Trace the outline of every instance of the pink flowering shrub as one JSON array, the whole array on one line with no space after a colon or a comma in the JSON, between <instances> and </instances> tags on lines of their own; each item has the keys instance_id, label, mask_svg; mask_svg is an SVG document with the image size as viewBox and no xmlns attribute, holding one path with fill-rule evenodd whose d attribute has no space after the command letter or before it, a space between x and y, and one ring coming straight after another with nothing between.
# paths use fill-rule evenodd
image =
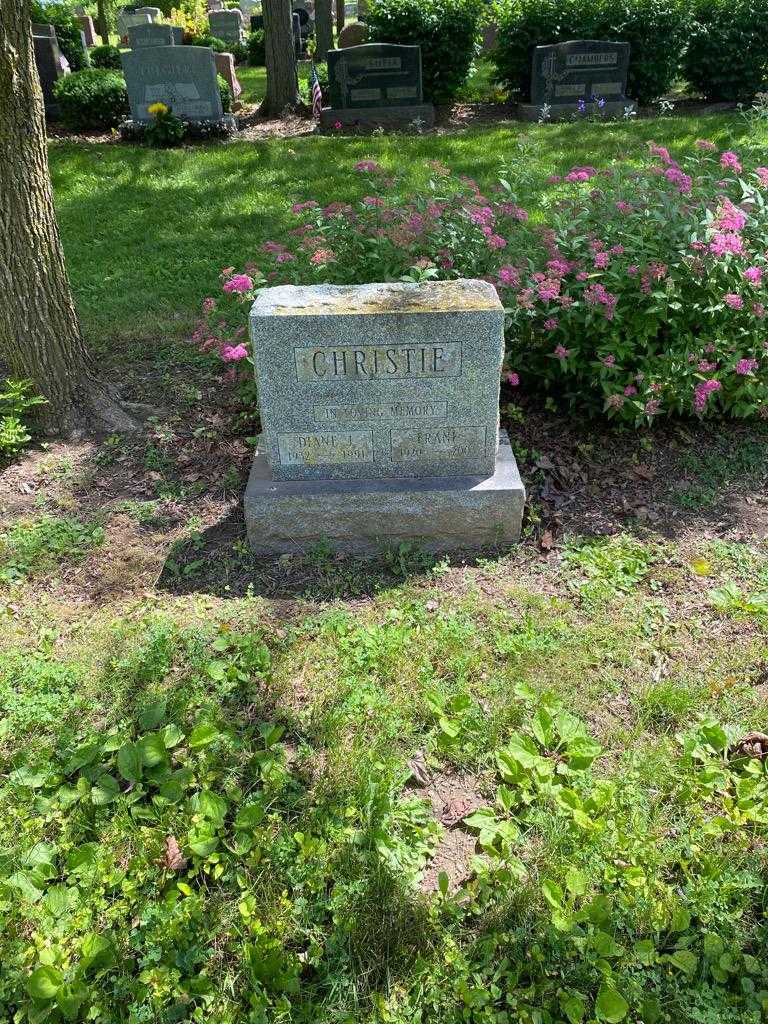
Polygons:
<instances>
[{"instance_id":1,"label":"pink flowering shrub","mask_svg":"<svg viewBox=\"0 0 768 1024\"><path fill-rule=\"evenodd\" d=\"M507 383L523 390L542 391L559 400L636 424L668 416L768 416L768 170L700 139L693 155L679 161L662 146L651 145L643 168L620 163L609 168L579 167L545 181L546 217L528 216L509 177L488 189L433 162L431 186L420 195L403 196L375 161L360 161L353 170L365 179L365 197L357 203L334 202L324 207L312 200L294 205L295 226L284 239L265 242L255 264L236 275L231 267L223 272L223 295L207 303L195 339L206 351L216 350L235 376L247 359L246 314L255 290L267 284L352 283L479 277L494 283L506 307Z\"/></svg>"}]
</instances>

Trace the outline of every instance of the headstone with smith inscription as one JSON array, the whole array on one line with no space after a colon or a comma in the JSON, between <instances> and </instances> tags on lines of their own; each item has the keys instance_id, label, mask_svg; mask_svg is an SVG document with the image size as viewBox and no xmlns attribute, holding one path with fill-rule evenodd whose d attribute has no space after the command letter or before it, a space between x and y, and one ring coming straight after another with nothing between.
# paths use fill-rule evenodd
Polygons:
<instances>
[{"instance_id":1,"label":"headstone with smith inscription","mask_svg":"<svg viewBox=\"0 0 768 1024\"><path fill-rule=\"evenodd\" d=\"M252 308L250 320L263 431L245 497L245 513L250 543L259 553L272 554L303 550L326 538L336 549L364 553L411 540L432 549L470 548L518 540L525 494L507 436L499 433L499 386L503 349L503 307L492 285L481 281L463 281L351 286L286 286L262 290Z\"/></svg>"},{"instance_id":2,"label":"headstone with smith inscription","mask_svg":"<svg viewBox=\"0 0 768 1024\"><path fill-rule=\"evenodd\" d=\"M245 37L243 27L242 14L239 9L228 9L230 10L210 11L208 15L210 31L212 36L221 40L228 44L233 45L244 42Z\"/></svg>"},{"instance_id":3,"label":"headstone with smith inscription","mask_svg":"<svg viewBox=\"0 0 768 1024\"><path fill-rule=\"evenodd\" d=\"M134 120L145 123L152 120L147 108L158 101L168 105L179 118L190 121L219 120L223 114L213 51L206 47L172 45L143 47L122 53L121 57L128 93L131 115Z\"/></svg>"},{"instance_id":4,"label":"headstone with smith inscription","mask_svg":"<svg viewBox=\"0 0 768 1024\"><path fill-rule=\"evenodd\" d=\"M424 103L422 80L421 47L394 44L373 43L328 51L327 58L331 107L322 110L321 123L323 127L356 125L361 126L400 126L417 122L422 128L434 125L434 106Z\"/></svg>"},{"instance_id":5,"label":"headstone with smith inscription","mask_svg":"<svg viewBox=\"0 0 768 1024\"><path fill-rule=\"evenodd\" d=\"M172 25L160 23L148 23L141 25L131 26L128 30L129 45L133 49L144 47L165 46L175 45L175 40Z\"/></svg>"},{"instance_id":6,"label":"headstone with smith inscription","mask_svg":"<svg viewBox=\"0 0 768 1024\"><path fill-rule=\"evenodd\" d=\"M634 102L626 97L626 91L630 52L630 43L593 40L577 40L556 44L536 47L533 52L531 71L530 103L519 105L518 110L523 120L560 120L584 113L622 115L627 107L636 107Z\"/></svg>"}]
</instances>

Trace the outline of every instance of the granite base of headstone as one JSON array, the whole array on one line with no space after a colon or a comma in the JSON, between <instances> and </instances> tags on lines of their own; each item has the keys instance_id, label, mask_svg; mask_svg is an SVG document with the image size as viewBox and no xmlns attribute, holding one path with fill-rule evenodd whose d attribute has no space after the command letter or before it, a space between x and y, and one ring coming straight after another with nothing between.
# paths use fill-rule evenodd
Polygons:
<instances>
[{"instance_id":1,"label":"granite base of headstone","mask_svg":"<svg viewBox=\"0 0 768 1024\"><path fill-rule=\"evenodd\" d=\"M144 47L166 46L175 45L175 40L172 25L154 22L141 25L131 26L128 30L129 46L133 49Z\"/></svg>"},{"instance_id":2,"label":"granite base of headstone","mask_svg":"<svg viewBox=\"0 0 768 1024\"><path fill-rule=\"evenodd\" d=\"M92 17L88 15L78 15L77 19L85 39L86 46L90 48L95 46L98 42Z\"/></svg>"},{"instance_id":3,"label":"granite base of headstone","mask_svg":"<svg viewBox=\"0 0 768 1024\"><path fill-rule=\"evenodd\" d=\"M250 321L263 429L244 500L248 538L255 552L267 555L306 551L321 541L340 551L368 554L407 542L432 550L475 549L518 541L526 495L507 436L499 431L499 385L503 351L504 309L493 287L484 281L463 281L352 286L281 287L263 290L252 307Z\"/></svg>"},{"instance_id":4,"label":"granite base of headstone","mask_svg":"<svg viewBox=\"0 0 768 1024\"><path fill-rule=\"evenodd\" d=\"M577 40L562 43L535 47L532 56L530 102L518 104L518 116L525 121L558 121L590 114L605 116L622 116L628 108L636 110L636 102L626 97L630 50L630 43L593 40Z\"/></svg>"},{"instance_id":5,"label":"granite base of headstone","mask_svg":"<svg viewBox=\"0 0 768 1024\"><path fill-rule=\"evenodd\" d=\"M62 77L70 73L71 69L59 46L54 25L33 25L33 46L35 62L43 96L46 118L53 120L58 116L59 108L53 93L56 82Z\"/></svg>"},{"instance_id":6,"label":"granite base of headstone","mask_svg":"<svg viewBox=\"0 0 768 1024\"><path fill-rule=\"evenodd\" d=\"M352 127L363 129L380 127L396 129L414 125L422 131L434 125L435 112L433 105L424 103L420 46L374 43L327 51L329 82L330 106L322 110L320 122L322 128Z\"/></svg>"}]
</instances>

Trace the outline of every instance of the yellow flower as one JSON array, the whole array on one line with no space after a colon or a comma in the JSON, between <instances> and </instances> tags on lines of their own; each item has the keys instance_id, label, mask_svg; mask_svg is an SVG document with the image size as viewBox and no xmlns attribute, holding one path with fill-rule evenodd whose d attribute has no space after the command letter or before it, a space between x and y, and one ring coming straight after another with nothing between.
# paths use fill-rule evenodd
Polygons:
<instances>
[{"instance_id":1,"label":"yellow flower","mask_svg":"<svg viewBox=\"0 0 768 1024\"><path fill-rule=\"evenodd\" d=\"M150 105L147 109L149 114L156 117L169 111L169 107L165 104L161 102L157 102Z\"/></svg>"}]
</instances>

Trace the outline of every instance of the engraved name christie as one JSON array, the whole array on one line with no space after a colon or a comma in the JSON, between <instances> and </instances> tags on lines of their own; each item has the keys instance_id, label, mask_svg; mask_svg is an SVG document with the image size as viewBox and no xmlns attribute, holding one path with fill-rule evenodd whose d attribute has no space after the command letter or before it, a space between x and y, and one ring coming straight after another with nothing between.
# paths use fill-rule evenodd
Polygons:
<instances>
[{"instance_id":1,"label":"engraved name christie","mask_svg":"<svg viewBox=\"0 0 768 1024\"><path fill-rule=\"evenodd\" d=\"M385 346L300 347L295 350L297 377L299 381L332 381L342 379L363 379L378 380L435 377L455 377L461 374L461 343L443 343Z\"/></svg>"}]
</instances>

